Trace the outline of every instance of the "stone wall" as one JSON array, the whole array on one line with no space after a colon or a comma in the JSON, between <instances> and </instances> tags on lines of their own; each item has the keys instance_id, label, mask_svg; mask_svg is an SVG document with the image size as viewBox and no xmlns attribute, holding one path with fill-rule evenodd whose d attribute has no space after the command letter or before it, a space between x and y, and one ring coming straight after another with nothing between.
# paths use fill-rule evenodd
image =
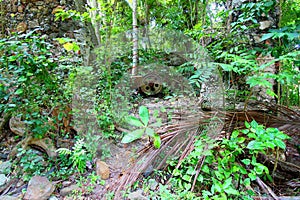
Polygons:
<instances>
[{"instance_id":1,"label":"stone wall","mask_svg":"<svg viewBox=\"0 0 300 200\"><path fill-rule=\"evenodd\" d=\"M40 33L48 35L50 38L63 37L67 37L74 38L74 31L79 28L78 22L71 20L67 20L63 21L59 20L55 21L55 13L59 7L60 8L66 10L74 9L74 1L70 0L46 0L42 1L34 0L3 0L1 3L1 35L9 35L13 32L25 33L32 30L38 28Z\"/></svg>"}]
</instances>

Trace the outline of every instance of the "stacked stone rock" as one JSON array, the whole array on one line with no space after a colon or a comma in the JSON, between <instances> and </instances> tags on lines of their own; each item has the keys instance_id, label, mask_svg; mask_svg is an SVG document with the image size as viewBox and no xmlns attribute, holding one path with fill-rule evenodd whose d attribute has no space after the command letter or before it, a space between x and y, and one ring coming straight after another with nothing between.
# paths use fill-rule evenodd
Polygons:
<instances>
[{"instance_id":1,"label":"stacked stone rock","mask_svg":"<svg viewBox=\"0 0 300 200\"><path fill-rule=\"evenodd\" d=\"M46 0L42 1L32 0L4 0L2 3L2 9L4 9L6 22L7 23L3 24L4 28L1 34L5 35L9 35L14 32L24 33L39 28L39 32L43 34L47 34L50 38L61 37L73 37L74 35L73 31L79 28L73 20L69 20L63 21L59 20L55 21L55 13L59 7L66 10L74 9L74 1L70 0Z\"/></svg>"}]
</instances>

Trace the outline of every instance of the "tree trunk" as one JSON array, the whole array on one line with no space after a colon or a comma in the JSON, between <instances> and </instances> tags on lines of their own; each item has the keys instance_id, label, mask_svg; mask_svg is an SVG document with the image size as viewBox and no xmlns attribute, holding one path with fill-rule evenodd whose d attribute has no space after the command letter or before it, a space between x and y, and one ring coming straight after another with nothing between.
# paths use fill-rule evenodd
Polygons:
<instances>
[{"instance_id":1,"label":"tree trunk","mask_svg":"<svg viewBox=\"0 0 300 200\"><path fill-rule=\"evenodd\" d=\"M133 64L131 74L132 72L132 76L135 76L137 74L138 60L138 35L137 18L137 0L133 0L132 3L132 14L133 24L132 22L133 28Z\"/></svg>"}]
</instances>

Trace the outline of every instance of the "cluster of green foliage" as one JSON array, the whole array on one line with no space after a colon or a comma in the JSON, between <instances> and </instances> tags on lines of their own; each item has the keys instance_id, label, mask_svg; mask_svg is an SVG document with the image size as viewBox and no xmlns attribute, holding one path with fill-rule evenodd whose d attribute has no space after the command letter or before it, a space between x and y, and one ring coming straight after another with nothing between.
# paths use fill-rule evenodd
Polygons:
<instances>
[{"instance_id":1,"label":"cluster of green foliage","mask_svg":"<svg viewBox=\"0 0 300 200\"><path fill-rule=\"evenodd\" d=\"M77 172L84 173L86 170L86 166L88 162L92 162L94 156L88 149L88 143L85 143L83 139L77 139L74 145L71 150L67 148L60 148L57 150L58 154L57 158L53 159L46 157L40 152L36 150L19 148L16 157L14 161L14 172L21 178L25 181L29 181L34 175L39 175L48 177L50 180L65 179L71 175Z\"/></svg>"},{"instance_id":2,"label":"cluster of green foliage","mask_svg":"<svg viewBox=\"0 0 300 200\"><path fill-rule=\"evenodd\" d=\"M288 105L300 105L299 90L299 50L293 47L299 43L299 1L286 0L280 2L282 13L279 29L273 29L262 36L259 45L255 46L252 40L244 33L250 33L258 28L260 19L272 12L277 5L275 0L265 0L256 2L248 1L242 3L234 9L218 9L217 13L213 13L208 8L225 6L225 1L189 1L185 0L177 1L149 0L138 3L139 24L174 29L183 32L207 46L212 57L220 68L226 87L227 96L231 95L240 96L243 101L252 97L252 89L257 86L265 87L268 94L277 98L278 103ZM54 52L54 46L41 37L30 33L0 39L0 115L7 113L19 117L27 123L27 134L40 138L56 130L49 122L51 108L58 106L62 107L70 103L72 94L72 88L78 72L73 62L68 61L67 52L60 58ZM194 190L202 194L203 198L210 199L244 197L245 199L254 194L246 189L258 176L271 179L268 168L256 160L259 153L270 154L269 150L286 148L283 140L288 138L283 133L273 128L265 128L255 122L245 124L247 129L233 132L229 138L219 142L205 136L200 136L194 144L195 148L183 162L180 168L173 168L177 165L176 161L170 161L173 177L171 182L175 189L175 195L165 185L160 185L161 190L159 194L163 198L196 198L194 193L190 192L200 156L204 156ZM52 177L65 177L77 170L83 174L86 167L86 162L92 161L96 149L79 138L72 149L60 149L58 159L45 167L43 158L33 152L20 149L18 156L20 159L16 162L25 173L24 180L28 180L31 174L46 174ZM120 137L114 133L115 122L125 117L113 109L113 97L119 95L122 102L122 93L116 86L124 74L131 66L131 56L122 55L108 65L98 63L98 98L95 107L98 112L98 121L104 137ZM132 23L130 1L100 1L98 3L99 8L92 8L86 12L81 13L73 10L56 12L56 19L72 19L84 22L93 22L94 26L100 28L97 33L100 40L103 44L108 43L111 35L130 30ZM149 124L150 116L147 108L142 105L139 109L139 118L131 116L125 118L125 122L139 128L123 136L122 142L127 143L140 138L145 134L151 138L155 147L159 148L161 144L160 138L151 126L157 126L161 123ZM196 71L191 63L184 63L178 70L191 76L190 83L200 87L202 81L201 71ZM155 57L163 60L162 54L158 52L144 52L140 50L140 63L146 63ZM61 38L57 41L63 45L68 52L78 51L80 47L70 39ZM258 55L271 55L274 59L267 63L260 65L256 60ZM266 67L280 63L276 73L265 72ZM248 77L243 83L246 87L238 88L240 77ZM97 12L96 18L89 17L89 12ZM277 83L277 90L274 90L271 79ZM90 141L99 141L89 134ZM61 122L63 112L57 118ZM157 198L157 194L151 194L153 198ZM265 44L271 41L273 46ZM246 152L249 157L243 157ZM90 178L94 183L95 177ZM47 174L47 170L52 173Z\"/></svg>"},{"instance_id":3,"label":"cluster of green foliage","mask_svg":"<svg viewBox=\"0 0 300 200\"><path fill-rule=\"evenodd\" d=\"M279 153L279 149L285 150L285 145L284 140L290 138L276 128L266 128L253 120L251 123L245 122L247 129L234 131L228 139L224 139L219 142L206 136L202 135L195 141L193 150L182 162L179 168L173 168L179 163L176 159L169 161L170 169L172 174L171 183L177 192L185 191L189 191L195 182L194 192L202 195L203 199L233 199L237 197L245 199L251 199L251 196L255 195L254 191L249 190L250 183L258 177L266 178L272 182L268 167L257 161L260 153L269 156L275 156ZM196 176L196 181L194 180Z\"/></svg>"},{"instance_id":4,"label":"cluster of green foliage","mask_svg":"<svg viewBox=\"0 0 300 200\"><path fill-rule=\"evenodd\" d=\"M128 116L125 120L127 123L131 125L139 128L131 132L127 133L126 133L121 142L124 143L129 143L137 139L139 139L145 134L151 138L152 138L154 147L156 148L160 148L161 142L160 136L156 133L153 127L160 127L162 123L161 122L158 118L156 123L150 124L149 123L150 118L149 111L146 106L140 106L139 111L139 115L140 119L139 119L134 116Z\"/></svg>"},{"instance_id":5,"label":"cluster of green foliage","mask_svg":"<svg viewBox=\"0 0 300 200\"><path fill-rule=\"evenodd\" d=\"M252 92L253 88L257 86L266 88L267 94L275 98L279 104L288 105L299 105L299 99L298 82L299 80L297 63L299 59L299 49L294 49L295 45L299 43L299 21L291 19L288 23L286 17L287 14L283 14L281 20L283 20L279 29L270 29L269 33L263 34L259 42L252 39L246 33L252 34L257 31L260 22L266 16L274 11L275 1L250 2L241 3L234 12L229 10L229 15L235 14L235 18L227 21L226 29L219 30L224 34L217 34L209 32L203 36L212 38L212 42L207 46L212 56L217 62L223 75L225 85L226 93L228 97L235 95L235 99L240 97L239 101L244 101L250 98L256 98ZM267 56L271 55L273 59L264 64L259 64L257 60L257 55ZM297 5L298 2L291 3L291 1L287 1L281 5L283 9L287 9L287 4ZM276 71L271 73L267 72L267 68L275 64ZM215 23L215 26L224 26L225 20L221 23ZM275 86L271 83L275 80ZM204 27L202 31L206 32ZM272 45L267 44L272 42Z\"/></svg>"},{"instance_id":6,"label":"cluster of green foliage","mask_svg":"<svg viewBox=\"0 0 300 200\"><path fill-rule=\"evenodd\" d=\"M116 88L121 79L128 69L128 59L125 57L121 57L109 66L104 65L100 64L98 65L99 69L99 76L97 102L95 108L99 114L97 116L101 130L103 131L103 136L107 138L110 137L118 137L114 133L115 126L114 123L122 120L122 114L119 109L117 112L114 108L115 99L120 98L119 102L126 101L125 97L121 93L122 89L127 90L124 88Z\"/></svg>"},{"instance_id":7,"label":"cluster of green foliage","mask_svg":"<svg viewBox=\"0 0 300 200\"><path fill-rule=\"evenodd\" d=\"M83 173L85 171L87 162L92 160L93 157L92 156L86 149L87 149L83 139L78 139L75 144L72 148L72 150L65 148L61 148L57 150L61 156L70 156L70 160L74 168L77 168L79 172Z\"/></svg>"},{"instance_id":8,"label":"cluster of green foliage","mask_svg":"<svg viewBox=\"0 0 300 200\"><path fill-rule=\"evenodd\" d=\"M68 113L64 113L64 106L70 105L72 94L72 87L77 74L76 65L80 64L80 61L70 61L70 53L66 52L62 52L61 58L55 52L55 47L44 38L32 32L22 35L15 35L9 38L2 38L0 41L0 63L1 67L0 72L0 115L17 116L27 124L24 137L32 136L36 138L51 137L51 138L62 137L69 137L69 133L64 132L64 130L52 125L63 126L62 118ZM44 157L33 150L27 150L20 148L15 161L15 165L20 166L15 170L22 175L23 180L27 181L34 175L46 175L50 178L65 177L69 176L77 170L81 172L85 171L87 161L91 161L91 149L84 144L82 139L77 141L72 150L60 149L59 156L55 161ZM61 43L68 47L72 44L69 39L59 39ZM58 116L52 116L51 112L55 106L59 108ZM73 45L71 49L66 48L67 51L74 51L79 48ZM48 173L54 166L55 172Z\"/></svg>"},{"instance_id":9,"label":"cluster of green foliage","mask_svg":"<svg viewBox=\"0 0 300 200\"><path fill-rule=\"evenodd\" d=\"M25 35L16 35L9 38L2 38L0 41L0 65L2 66L0 70L0 113L7 113L19 117L27 123L29 128L27 131L31 133L34 137L41 138L53 128L49 122L50 114L51 109L59 105L62 107L70 102L72 91L70 87L75 72L71 63L59 63L59 59L53 52L54 48L53 45L37 35L33 31Z\"/></svg>"}]
</instances>

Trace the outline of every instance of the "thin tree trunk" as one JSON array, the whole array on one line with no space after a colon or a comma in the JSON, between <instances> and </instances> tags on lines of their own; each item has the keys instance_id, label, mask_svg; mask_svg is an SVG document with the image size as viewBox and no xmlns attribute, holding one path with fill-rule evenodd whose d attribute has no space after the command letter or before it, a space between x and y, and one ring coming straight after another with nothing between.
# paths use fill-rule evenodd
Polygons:
<instances>
[{"instance_id":1,"label":"thin tree trunk","mask_svg":"<svg viewBox=\"0 0 300 200\"><path fill-rule=\"evenodd\" d=\"M133 28L133 64L131 74L132 72L132 76L135 76L137 74L138 60L138 35L137 18L137 0L133 0L132 3L132 12L133 24L132 22Z\"/></svg>"}]
</instances>

